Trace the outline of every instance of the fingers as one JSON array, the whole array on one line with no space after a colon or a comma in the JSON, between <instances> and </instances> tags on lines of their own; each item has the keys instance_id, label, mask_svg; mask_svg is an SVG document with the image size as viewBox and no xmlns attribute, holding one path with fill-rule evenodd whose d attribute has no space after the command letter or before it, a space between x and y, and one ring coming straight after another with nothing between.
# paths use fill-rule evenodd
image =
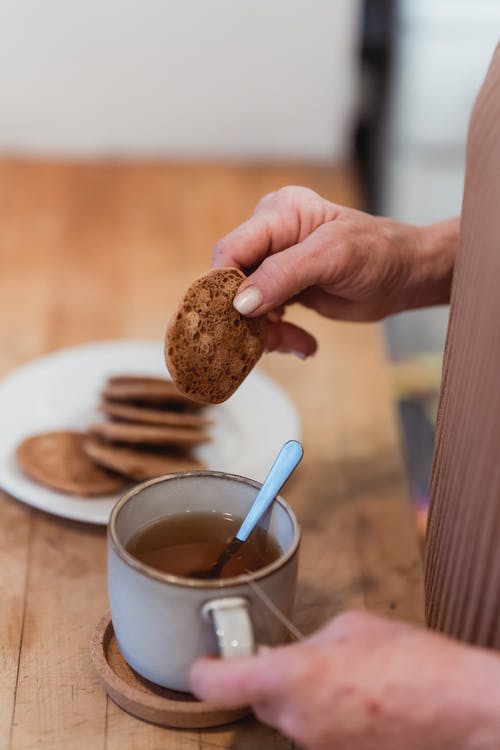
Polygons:
<instances>
[{"instance_id":1,"label":"fingers","mask_svg":"<svg viewBox=\"0 0 500 750\"><path fill-rule=\"evenodd\" d=\"M317 340L309 333L303 329L291 323L279 320L277 320L269 325L266 336L266 349L269 351L277 351L293 354L301 359L304 359L314 354L317 349Z\"/></svg>"},{"instance_id":2,"label":"fingers","mask_svg":"<svg viewBox=\"0 0 500 750\"><path fill-rule=\"evenodd\" d=\"M265 702L274 692L277 686L278 672L271 664L276 660L277 649L270 653L265 653L249 658L226 660L210 658L202 658L197 660L190 671L190 685L193 692L201 699L211 703L227 707L236 707Z\"/></svg>"},{"instance_id":3,"label":"fingers","mask_svg":"<svg viewBox=\"0 0 500 750\"><path fill-rule=\"evenodd\" d=\"M302 643L262 650L255 656L246 658L227 660L210 657L199 658L190 669L190 688L201 699L214 704L227 707L236 707L248 705L261 706L283 699L287 702L293 701L293 691L306 689L312 679L316 678L320 663L324 663L325 653L321 646L326 646L329 654L333 646L342 644L345 636L366 626L366 622L363 618L364 613L350 613L339 616L312 637ZM368 618L368 626L372 619Z\"/></svg>"},{"instance_id":4,"label":"fingers","mask_svg":"<svg viewBox=\"0 0 500 750\"><path fill-rule=\"evenodd\" d=\"M266 194L258 201L254 210L254 215L260 211L265 208L273 207L276 201L277 193L279 191L273 191Z\"/></svg>"},{"instance_id":5,"label":"fingers","mask_svg":"<svg viewBox=\"0 0 500 750\"><path fill-rule=\"evenodd\" d=\"M322 654L311 648L306 641L301 643L262 649L253 657L223 660L209 657L198 659L190 670L190 687L197 696L208 702L229 707L264 704L272 700L282 698L294 690L296 685L308 680L318 663L318 657L323 658Z\"/></svg>"},{"instance_id":6,"label":"fingers","mask_svg":"<svg viewBox=\"0 0 500 750\"><path fill-rule=\"evenodd\" d=\"M297 242L300 231L300 222L295 214L283 215L277 210L265 207L215 244L213 252L213 267L234 266L244 268L251 268L259 263L269 254L283 250L293 245Z\"/></svg>"},{"instance_id":7,"label":"fingers","mask_svg":"<svg viewBox=\"0 0 500 750\"><path fill-rule=\"evenodd\" d=\"M215 244L212 255L212 266L217 267L230 267L251 268L263 258L270 250L273 244L274 229L273 214L270 215L266 212L261 212L246 221Z\"/></svg>"},{"instance_id":8,"label":"fingers","mask_svg":"<svg viewBox=\"0 0 500 750\"><path fill-rule=\"evenodd\" d=\"M298 243L322 224L335 218L338 213L338 208L309 189L295 186L287 186L263 197L258 203L253 216L216 243L213 252L213 267L234 266L242 268L252 268L262 261L268 254L284 250Z\"/></svg>"},{"instance_id":9,"label":"fingers","mask_svg":"<svg viewBox=\"0 0 500 750\"><path fill-rule=\"evenodd\" d=\"M322 225L302 242L289 248L286 251L267 256L260 265L242 284L233 302L235 308L243 315L254 316L266 313L285 303L309 287L319 284L328 284L334 282L336 269L336 255L333 251L332 231L330 225Z\"/></svg>"}]
</instances>

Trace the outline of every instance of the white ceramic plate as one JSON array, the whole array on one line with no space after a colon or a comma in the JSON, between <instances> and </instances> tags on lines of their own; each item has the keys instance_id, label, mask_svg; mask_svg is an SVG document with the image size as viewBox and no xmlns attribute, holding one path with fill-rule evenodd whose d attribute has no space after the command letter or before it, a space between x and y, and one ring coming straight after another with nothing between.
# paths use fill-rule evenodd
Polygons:
<instances>
[{"instance_id":1,"label":"white ceramic plate","mask_svg":"<svg viewBox=\"0 0 500 750\"><path fill-rule=\"evenodd\" d=\"M61 350L35 360L15 370L0 383L0 487L25 503L57 515L91 523L106 524L112 507L119 495L84 498L64 494L32 481L21 472L15 460L15 448L22 439L33 433L62 429L84 429L92 422L100 418L97 409L100 391L107 377L113 374L142 374L162 376L166 374L162 346L159 342L123 340L88 344ZM210 469L231 472L262 481L282 443L289 439L300 439L300 421L294 406L281 388L263 373L254 370L228 402L206 409L213 422L212 442L200 447L197 454Z\"/></svg>"}]
</instances>

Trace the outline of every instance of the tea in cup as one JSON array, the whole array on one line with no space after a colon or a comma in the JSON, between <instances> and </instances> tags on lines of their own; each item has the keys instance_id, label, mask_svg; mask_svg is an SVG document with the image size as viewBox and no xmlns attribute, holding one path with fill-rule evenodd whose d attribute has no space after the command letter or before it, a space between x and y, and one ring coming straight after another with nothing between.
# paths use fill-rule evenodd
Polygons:
<instances>
[{"instance_id":1,"label":"tea in cup","mask_svg":"<svg viewBox=\"0 0 500 750\"><path fill-rule=\"evenodd\" d=\"M300 531L295 515L284 500L278 496L249 539L215 578L196 577L210 568L239 527L260 489L259 483L235 475L205 471L173 474L148 481L130 490L113 508L108 527L108 589L114 631L124 658L142 676L155 683L174 690L189 691L189 669L198 656L209 654L230 658L252 654L256 642L275 646L285 640L286 632L281 622L272 616L248 583L256 584L273 604L286 615L290 615L296 588Z\"/></svg>"}]
</instances>

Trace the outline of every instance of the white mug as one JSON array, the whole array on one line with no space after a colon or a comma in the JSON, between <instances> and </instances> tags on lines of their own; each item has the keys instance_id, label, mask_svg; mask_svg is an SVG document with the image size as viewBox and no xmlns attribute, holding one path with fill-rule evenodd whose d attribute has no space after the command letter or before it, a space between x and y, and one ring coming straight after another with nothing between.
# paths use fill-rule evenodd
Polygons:
<instances>
[{"instance_id":1,"label":"white mug","mask_svg":"<svg viewBox=\"0 0 500 750\"><path fill-rule=\"evenodd\" d=\"M253 653L255 642L275 645L285 640L284 628L245 582L250 579L255 582L285 615L290 615L296 588L300 531L296 518L286 502L278 496L260 523L277 542L281 550L280 558L257 571L230 578L202 580L164 573L145 564L126 551L127 544L136 533L158 520L189 511L227 513L240 517L245 516L260 488L259 484L241 476L206 471L171 474L138 485L117 502L112 511L108 527L108 589L113 626L120 649L125 659L139 674L158 685L181 691L189 691L188 671L198 655L220 654L224 659Z\"/></svg>"}]
</instances>

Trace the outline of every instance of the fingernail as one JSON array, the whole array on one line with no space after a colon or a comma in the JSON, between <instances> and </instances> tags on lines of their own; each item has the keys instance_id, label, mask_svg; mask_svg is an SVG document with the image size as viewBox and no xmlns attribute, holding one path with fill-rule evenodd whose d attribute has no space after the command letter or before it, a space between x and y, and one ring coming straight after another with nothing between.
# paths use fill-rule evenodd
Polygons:
<instances>
[{"instance_id":1,"label":"fingernail","mask_svg":"<svg viewBox=\"0 0 500 750\"><path fill-rule=\"evenodd\" d=\"M289 353L297 357L302 360L304 360L307 358L307 354L302 351L296 350L288 350Z\"/></svg>"},{"instance_id":2,"label":"fingernail","mask_svg":"<svg viewBox=\"0 0 500 750\"><path fill-rule=\"evenodd\" d=\"M247 315L250 314L262 304L263 300L262 292L256 287L249 287L237 295L236 296L233 301L233 305L238 312L243 315Z\"/></svg>"}]
</instances>

